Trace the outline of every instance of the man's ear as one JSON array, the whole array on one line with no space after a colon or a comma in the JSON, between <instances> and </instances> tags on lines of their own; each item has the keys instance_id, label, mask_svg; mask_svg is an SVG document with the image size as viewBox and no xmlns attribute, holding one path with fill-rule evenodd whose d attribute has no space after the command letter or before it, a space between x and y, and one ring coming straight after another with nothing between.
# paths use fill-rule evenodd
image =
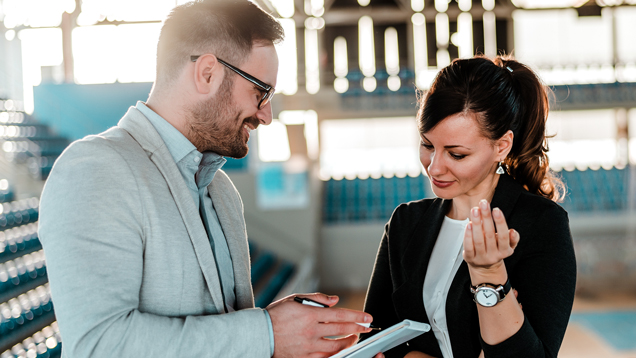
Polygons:
<instances>
[{"instance_id":1,"label":"man's ear","mask_svg":"<svg viewBox=\"0 0 636 358\"><path fill-rule=\"evenodd\" d=\"M193 73L195 86L198 92L202 94L209 94L217 89L222 82L224 74L223 66L213 54L207 54L199 57L194 64L195 68Z\"/></svg>"},{"instance_id":2,"label":"man's ear","mask_svg":"<svg viewBox=\"0 0 636 358\"><path fill-rule=\"evenodd\" d=\"M503 161L508 155L512 148L513 144L514 135L512 131L508 130L496 143L497 149L497 153L499 158L498 161Z\"/></svg>"}]
</instances>

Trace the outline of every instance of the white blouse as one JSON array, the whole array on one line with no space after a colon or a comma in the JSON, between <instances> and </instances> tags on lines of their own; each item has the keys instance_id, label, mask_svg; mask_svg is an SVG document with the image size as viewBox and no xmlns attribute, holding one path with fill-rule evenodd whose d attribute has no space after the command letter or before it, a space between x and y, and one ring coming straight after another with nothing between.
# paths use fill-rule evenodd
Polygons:
<instances>
[{"instance_id":1,"label":"white blouse","mask_svg":"<svg viewBox=\"0 0 636 358\"><path fill-rule=\"evenodd\" d=\"M426 312L429 318L430 324L441 349L444 358L452 358L453 356L447 325L445 308L448 292L453 279L462 261L463 241L464 233L469 220L454 220L445 216L436 242L432 252L424 282L423 293L423 299Z\"/></svg>"}]
</instances>

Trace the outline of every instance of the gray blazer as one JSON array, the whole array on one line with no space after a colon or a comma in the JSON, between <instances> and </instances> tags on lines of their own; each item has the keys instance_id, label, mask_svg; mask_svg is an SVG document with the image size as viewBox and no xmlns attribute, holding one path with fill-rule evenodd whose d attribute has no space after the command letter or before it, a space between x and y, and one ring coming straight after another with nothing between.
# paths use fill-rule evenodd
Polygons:
<instances>
[{"instance_id":1,"label":"gray blazer","mask_svg":"<svg viewBox=\"0 0 636 358\"><path fill-rule=\"evenodd\" d=\"M226 174L219 170L208 188L228 243L234 269L237 312L224 314L221 287L210 243L196 206L172 157L160 136L142 113L131 107L118 125L101 134L84 138L71 144L56 162L41 196L39 236L44 247L53 302L63 342L63 358L136 357L270 357L268 325L264 311L254 307L247 239L242 202L236 189Z\"/></svg>"}]
</instances>

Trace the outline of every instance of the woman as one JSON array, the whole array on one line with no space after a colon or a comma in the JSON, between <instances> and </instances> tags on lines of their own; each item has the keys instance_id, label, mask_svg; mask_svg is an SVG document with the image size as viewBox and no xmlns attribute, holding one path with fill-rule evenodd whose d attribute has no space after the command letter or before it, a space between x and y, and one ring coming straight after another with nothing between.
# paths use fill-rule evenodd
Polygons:
<instances>
[{"instance_id":1,"label":"woman","mask_svg":"<svg viewBox=\"0 0 636 358\"><path fill-rule=\"evenodd\" d=\"M576 277L576 266L567 213L556 203L564 195L563 184L549 172L545 128L549 107L546 89L528 67L509 58L499 57L493 60L479 57L455 61L438 74L431 88L421 100L418 121L421 140L420 159L437 198L406 203L397 207L385 228L365 302L365 311L373 315L375 326L385 328L406 319L429 323L433 330L385 353L387 357L516 357L556 357L564 335L573 303Z\"/></svg>"}]
</instances>

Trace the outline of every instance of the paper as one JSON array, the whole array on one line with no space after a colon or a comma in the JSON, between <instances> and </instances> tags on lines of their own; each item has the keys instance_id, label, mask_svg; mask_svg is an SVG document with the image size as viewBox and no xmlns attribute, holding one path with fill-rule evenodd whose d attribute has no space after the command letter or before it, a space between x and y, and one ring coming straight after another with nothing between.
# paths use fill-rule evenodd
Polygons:
<instances>
[{"instance_id":1,"label":"paper","mask_svg":"<svg viewBox=\"0 0 636 358\"><path fill-rule=\"evenodd\" d=\"M331 358L371 358L380 352L385 352L430 330L430 325L423 323L409 320L405 320L381 331L377 334L369 338L330 357Z\"/></svg>"}]
</instances>

